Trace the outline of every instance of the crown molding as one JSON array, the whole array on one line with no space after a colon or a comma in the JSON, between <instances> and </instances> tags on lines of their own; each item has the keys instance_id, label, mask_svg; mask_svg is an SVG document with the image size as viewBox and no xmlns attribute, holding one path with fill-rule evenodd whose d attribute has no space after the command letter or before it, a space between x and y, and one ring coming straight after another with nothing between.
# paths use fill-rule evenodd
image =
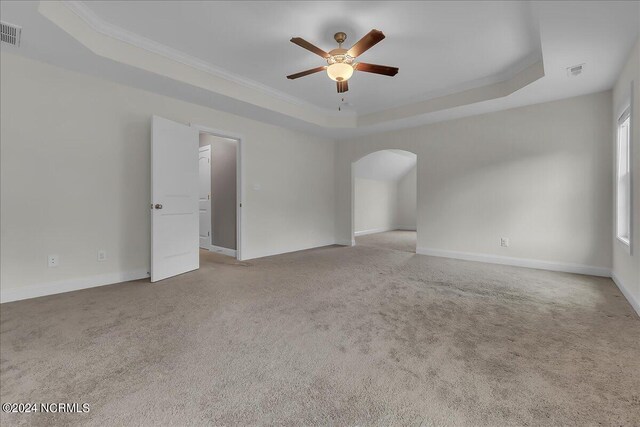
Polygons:
<instances>
[{"instance_id":1,"label":"crown molding","mask_svg":"<svg viewBox=\"0 0 640 427\"><path fill-rule=\"evenodd\" d=\"M465 82L451 87L430 91L414 97L410 100L390 105L383 109L371 111L363 116L391 110L409 105L431 101L436 99L454 95L463 92L500 83L506 81L510 80L530 67L542 62L542 52L538 50L523 58L499 73Z\"/></svg>"},{"instance_id":2,"label":"crown molding","mask_svg":"<svg viewBox=\"0 0 640 427\"><path fill-rule=\"evenodd\" d=\"M319 107L309 102L282 92L253 80L237 76L210 63L135 33L126 30L104 20L89 8L83 1L75 0L66 0L62 3L90 26L94 30L104 35L167 58L182 64L186 65L240 85L247 88L259 91L295 105L315 109L325 114L336 115L332 110Z\"/></svg>"},{"instance_id":3,"label":"crown molding","mask_svg":"<svg viewBox=\"0 0 640 427\"><path fill-rule=\"evenodd\" d=\"M200 59L147 38L123 29L102 19L82 1L67 0L60 2L41 1L38 6L38 12L97 55L207 91L267 111L281 115L285 119L292 118L331 131L366 129L373 129L393 123L401 124L408 119L422 120L431 113L504 97L522 88L545 75L541 51L535 52L502 72L442 91L424 94L419 101L395 106L379 111L359 115L354 112L337 112L324 108L247 78L240 77Z\"/></svg>"},{"instance_id":4,"label":"crown molding","mask_svg":"<svg viewBox=\"0 0 640 427\"><path fill-rule=\"evenodd\" d=\"M429 99L384 110L379 112L358 116L358 126L362 127L381 124L381 123L404 119L409 117L420 116L439 111L476 103L505 97L545 76L543 59L539 56L533 56L534 62L521 69L512 70L505 79L499 80L493 83L481 85L465 90L434 98Z\"/></svg>"},{"instance_id":5,"label":"crown molding","mask_svg":"<svg viewBox=\"0 0 640 427\"><path fill-rule=\"evenodd\" d=\"M326 129L335 129L356 128L356 118L355 114L331 114L311 104L292 101L290 97L283 98L270 91L258 89L245 81L241 83L212 72L213 68L208 68L202 63L189 63L182 57L177 59L158 52L158 45L150 41L145 44L134 34L123 32L114 36L107 28L114 28L108 25L101 25L103 21L94 19L85 13L88 9L83 2L68 3L64 2L40 1L37 8L39 13L98 56L170 79L181 84L185 84L234 101L246 104L250 109L256 107L270 113L275 113L285 118L290 118Z\"/></svg>"}]
</instances>

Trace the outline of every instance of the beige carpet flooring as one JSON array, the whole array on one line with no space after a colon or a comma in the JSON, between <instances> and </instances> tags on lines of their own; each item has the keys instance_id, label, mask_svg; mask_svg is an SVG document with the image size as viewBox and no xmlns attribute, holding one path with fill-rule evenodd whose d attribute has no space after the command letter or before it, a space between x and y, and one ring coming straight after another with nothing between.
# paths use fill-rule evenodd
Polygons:
<instances>
[{"instance_id":1,"label":"beige carpet flooring","mask_svg":"<svg viewBox=\"0 0 640 427\"><path fill-rule=\"evenodd\" d=\"M356 245L370 246L395 250L406 252L415 253L417 236L416 231L407 231L398 230L394 231L378 233L355 237Z\"/></svg>"},{"instance_id":2,"label":"beige carpet flooring","mask_svg":"<svg viewBox=\"0 0 640 427\"><path fill-rule=\"evenodd\" d=\"M429 257L373 244L376 239L389 240L390 236L372 236L354 247L327 247L240 263L219 255L204 253L200 270L155 284L139 281L1 305L0 392L2 402L88 402L89 414L0 414L2 426L21 425L474 425L498 426L511 425L640 425L640 320L610 279Z\"/></svg>"}]
</instances>

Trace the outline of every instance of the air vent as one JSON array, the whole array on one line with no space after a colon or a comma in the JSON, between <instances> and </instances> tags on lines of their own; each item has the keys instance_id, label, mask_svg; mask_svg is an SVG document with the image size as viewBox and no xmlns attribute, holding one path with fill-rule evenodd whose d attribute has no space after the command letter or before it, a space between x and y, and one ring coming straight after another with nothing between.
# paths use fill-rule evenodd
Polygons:
<instances>
[{"instance_id":1,"label":"air vent","mask_svg":"<svg viewBox=\"0 0 640 427\"><path fill-rule=\"evenodd\" d=\"M16 46L20 46L20 40L21 32L22 28L19 26L0 21L0 37L2 42L10 44Z\"/></svg>"},{"instance_id":2,"label":"air vent","mask_svg":"<svg viewBox=\"0 0 640 427\"><path fill-rule=\"evenodd\" d=\"M567 68L567 75L570 77L574 77L579 75L583 72L584 64L585 63L581 64L570 67Z\"/></svg>"}]
</instances>

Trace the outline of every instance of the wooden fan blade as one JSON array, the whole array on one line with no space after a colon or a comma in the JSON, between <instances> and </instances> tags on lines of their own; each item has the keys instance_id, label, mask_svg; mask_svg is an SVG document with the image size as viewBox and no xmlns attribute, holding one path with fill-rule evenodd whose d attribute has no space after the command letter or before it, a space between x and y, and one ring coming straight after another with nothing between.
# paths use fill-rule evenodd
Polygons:
<instances>
[{"instance_id":1,"label":"wooden fan blade","mask_svg":"<svg viewBox=\"0 0 640 427\"><path fill-rule=\"evenodd\" d=\"M376 44L385 38L385 36L382 31L377 30L373 29L348 50L347 54L355 58L359 56Z\"/></svg>"},{"instance_id":2,"label":"wooden fan blade","mask_svg":"<svg viewBox=\"0 0 640 427\"><path fill-rule=\"evenodd\" d=\"M356 70L361 71L378 74L390 76L394 76L398 73L399 69L395 67L381 65L371 64L359 62L354 67Z\"/></svg>"},{"instance_id":3,"label":"wooden fan blade","mask_svg":"<svg viewBox=\"0 0 640 427\"><path fill-rule=\"evenodd\" d=\"M330 55L326 52L305 40L301 38L297 37L293 37L290 41L295 44L316 54L324 58L329 58Z\"/></svg>"},{"instance_id":4,"label":"wooden fan blade","mask_svg":"<svg viewBox=\"0 0 640 427\"><path fill-rule=\"evenodd\" d=\"M337 82L337 92L339 93L343 93L347 91L348 91L348 81L344 80L346 81L341 81Z\"/></svg>"},{"instance_id":5,"label":"wooden fan blade","mask_svg":"<svg viewBox=\"0 0 640 427\"><path fill-rule=\"evenodd\" d=\"M296 79L302 77L319 72L324 70L328 67L326 66L322 66L304 71L294 74L287 76L287 79Z\"/></svg>"}]
</instances>

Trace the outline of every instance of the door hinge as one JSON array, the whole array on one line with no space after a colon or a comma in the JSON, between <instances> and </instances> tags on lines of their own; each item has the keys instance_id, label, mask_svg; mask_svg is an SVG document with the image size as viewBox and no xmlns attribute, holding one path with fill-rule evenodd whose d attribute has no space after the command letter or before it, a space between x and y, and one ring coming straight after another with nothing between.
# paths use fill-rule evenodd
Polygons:
<instances>
[{"instance_id":1,"label":"door hinge","mask_svg":"<svg viewBox=\"0 0 640 427\"><path fill-rule=\"evenodd\" d=\"M210 193L208 196L208 201L210 198Z\"/></svg>"},{"instance_id":2,"label":"door hinge","mask_svg":"<svg viewBox=\"0 0 640 427\"><path fill-rule=\"evenodd\" d=\"M208 236L210 236L210 232L208 230Z\"/></svg>"},{"instance_id":3,"label":"door hinge","mask_svg":"<svg viewBox=\"0 0 640 427\"><path fill-rule=\"evenodd\" d=\"M240 202L239 207L242 207L242 203L241 204Z\"/></svg>"}]
</instances>

